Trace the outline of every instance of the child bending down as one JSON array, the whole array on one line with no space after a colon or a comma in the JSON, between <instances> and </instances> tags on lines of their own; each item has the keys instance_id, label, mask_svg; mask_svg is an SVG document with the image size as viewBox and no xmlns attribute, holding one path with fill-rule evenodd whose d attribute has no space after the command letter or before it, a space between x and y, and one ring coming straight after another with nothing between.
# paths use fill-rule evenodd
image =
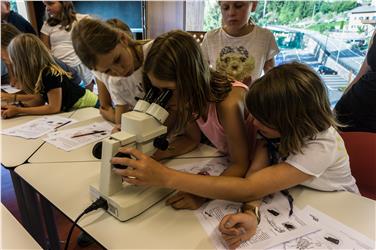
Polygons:
<instances>
[{"instance_id":1,"label":"child bending down","mask_svg":"<svg viewBox=\"0 0 376 250\"><path fill-rule=\"evenodd\" d=\"M99 106L98 97L91 92L77 85L73 80L71 74L64 70L53 58L46 47L35 35L29 34L20 34L13 39L10 43L7 50L13 67L15 76L17 81L26 95L14 95L13 102L20 102L24 105L8 105L2 106L1 114L3 118L8 118L23 114L36 115L42 115L68 111L72 109L87 107L94 107Z\"/></svg>"},{"instance_id":2,"label":"child bending down","mask_svg":"<svg viewBox=\"0 0 376 250\"><path fill-rule=\"evenodd\" d=\"M342 139L335 128L336 124L329 103L325 87L319 76L307 66L299 63L292 63L282 65L272 69L265 75L252 84L246 96L245 102L248 109L254 118L254 125L258 128L259 136L257 141L255 156L245 178L225 176L203 176L180 172L169 168L157 162L133 148L124 148L119 151L133 155L136 159L120 158L113 158L111 163L127 165L131 168L113 170L118 174L124 177L127 182L140 185L160 186L177 189L213 199L222 199L245 202L242 213L228 215L223 218L219 228L230 248L236 248L241 242L249 239L255 233L257 225L257 216L255 207L260 206L258 200L267 195L299 185L305 186L322 191L346 191L359 193L355 180L351 174L348 156Z\"/></svg>"}]
</instances>

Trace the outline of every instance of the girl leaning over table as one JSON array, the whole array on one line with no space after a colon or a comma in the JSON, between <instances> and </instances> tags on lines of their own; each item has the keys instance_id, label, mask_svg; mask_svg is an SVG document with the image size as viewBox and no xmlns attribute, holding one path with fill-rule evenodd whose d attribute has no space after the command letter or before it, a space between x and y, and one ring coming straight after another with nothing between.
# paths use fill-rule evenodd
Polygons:
<instances>
[{"instance_id":1,"label":"girl leaning over table","mask_svg":"<svg viewBox=\"0 0 376 250\"><path fill-rule=\"evenodd\" d=\"M25 94L21 95L14 95L13 102L20 102L27 105L16 105L10 104L2 106L1 114L3 118L10 118L19 115L41 115L58 113L85 107L95 107L99 106L98 98L94 93L79 86L73 79L71 74L62 68L52 56L46 47L35 35L29 34L19 34L10 43L7 50L14 69L15 76L22 89Z\"/></svg>"}]
</instances>

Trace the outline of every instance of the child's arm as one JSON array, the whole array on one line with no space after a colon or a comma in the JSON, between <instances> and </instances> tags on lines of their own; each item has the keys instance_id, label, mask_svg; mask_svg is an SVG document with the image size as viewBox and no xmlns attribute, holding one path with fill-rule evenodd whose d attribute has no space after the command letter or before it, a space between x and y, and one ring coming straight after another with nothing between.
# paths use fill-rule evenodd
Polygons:
<instances>
[{"instance_id":1,"label":"child's arm","mask_svg":"<svg viewBox=\"0 0 376 250\"><path fill-rule=\"evenodd\" d=\"M243 98L244 90L239 88L233 88L233 89L227 98L219 104L217 106L218 116L226 134L227 141L231 163L230 166L220 175L229 176L237 176L241 177L245 175L249 165L249 150L244 122L244 111ZM197 209L208 199L188 193L183 192L179 192L168 199L166 204L170 205L176 209Z\"/></svg>"},{"instance_id":2,"label":"child's arm","mask_svg":"<svg viewBox=\"0 0 376 250\"><path fill-rule=\"evenodd\" d=\"M41 99L40 95L36 94L17 94L1 93L1 99L4 101L13 103L22 102L24 105L29 106L38 106L43 104L43 100Z\"/></svg>"},{"instance_id":3,"label":"child's arm","mask_svg":"<svg viewBox=\"0 0 376 250\"><path fill-rule=\"evenodd\" d=\"M271 59L266 61L263 68L264 72L265 73L266 73L274 67L275 67L275 62L274 58Z\"/></svg>"},{"instance_id":4,"label":"child's arm","mask_svg":"<svg viewBox=\"0 0 376 250\"><path fill-rule=\"evenodd\" d=\"M51 49L50 38L49 36L42 33L40 34L40 38L45 45L48 49Z\"/></svg>"},{"instance_id":5,"label":"child's arm","mask_svg":"<svg viewBox=\"0 0 376 250\"><path fill-rule=\"evenodd\" d=\"M154 153L153 158L157 160L160 160L169 158L186 153L187 153L193 150L199 145L201 136L201 132L197 125L195 121L190 121L185 128L185 133L181 135L175 136L171 142L169 144L168 149L164 151L160 150L158 150Z\"/></svg>"},{"instance_id":6,"label":"child's arm","mask_svg":"<svg viewBox=\"0 0 376 250\"><path fill-rule=\"evenodd\" d=\"M250 202L246 204L246 205L242 207L242 212L238 213L225 215L221 221L218 228L221 233L222 233L222 237L225 241L230 249L236 249L242 242L250 239L256 232L257 227L260 220L260 214L256 215L256 210L249 209L253 207L258 209L261 203L259 200L254 202Z\"/></svg>"},{"instance_id":7,"label":"child's arm","mask_svg":"<svg viewBox=\"0 0 376 250\"><path fill-rule=\"evenodd\" d=\"M121 123L121 117L123 113L133 110L132 109L130 105L117 105L116 104L114 112L115 111L114 117L115 119L115 124L120 125Z\"/></svg>"},{"instance_id":8,"label":"child's arm","mask_svg":"<svg viewBox=\"0 0 376 250\"><path fill-rule=\"evenodd\" d=\"M245 178L225 176L206 176L190 174L176 171L165 166L133 148L123 149L119 151L130 154L136 159L122 158L113 158L111 162L114 164L120 164L132 167L123 170L119 169L113 170L118 174L123 176L127 182L138 185L159 186L175 189L201 196L215 199L234 200L232 201L246 202L260 199L266 195L298 185L313 177L301 171L287 163L282 163L264 168L256 172Z\"/></svg>"},{"instance_id":9,"label":"child's arm","mask_svg":"<svg viewBox=\"0 0 376 250\"><path fill-rule=\"evenodd\" d=\"M222 234L222 237L225 241L230 249L235 249L244 241L248 240L253 237L256 232L258 224L261 218L259 212L259 208L261 204L261 200L256 200L254 201L248 202L243 205L241 211L237 213L224 216L219 225L219 230ZM266 146L266 142L263 140L257 140L256 145L255 156L252 162L252 166L249 168L246 176L248 177L252 174L268 166L268 158Z\"/></svg>"},{"instance_id":10,"label":"child's arm","mask_svg":"<svg viewBox=\"0 0 376 250\"><path fill-rule=\"evenodd\" d=\"M2 109L2 117L5 118L10 118L20 114L37 115L41 115L52 114L60 112L62 103L62 89L60 88L57 88L50 90L47 94L49 102L45 105L36 106L32 107L17 107L12 105L6 106L5 106L3 111Z\"/></svg>"},{"instance_id":11,"label":"child's arm","mask_svg":"<svg viewBox=\"0 0 376 250\"><path fill-rule=\"evenodd\" d=\"M110 95L104 83L98 79L96 78L97 85L98 89L98 97L100 104L100 106L99 111L103 118L114 123L115 121L115 111L113 107L112 106L112 100Z\"/></svg>"},{"instance_id":12,"label":"child's arm","mask_svg":"<svg viewBox=\"0 0 376 250\"><path fill-rule=\"evenodd\" d=\"M246 173L250 163L249 156L251 150L249 146L248 138L244 121L244 110L243 97L245 90L241 88L234 87L227 98L218 105L218 115L221 123L225 132L229 151L230 158L231 162L229 167L221 175L228 176L234 176L243 177Z\"/></svg>"}]
</instances>

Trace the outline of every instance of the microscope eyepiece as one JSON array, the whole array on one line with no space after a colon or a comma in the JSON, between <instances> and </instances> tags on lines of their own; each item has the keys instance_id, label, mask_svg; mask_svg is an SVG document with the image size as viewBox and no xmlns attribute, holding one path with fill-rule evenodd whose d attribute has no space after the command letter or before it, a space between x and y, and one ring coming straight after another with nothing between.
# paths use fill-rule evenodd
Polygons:
<instances>
[{"instance_id":1,"label":"microscope eyepiece","mask_svg":"<svg viewBox=\"0 0 376 250\"><path fill-rule=\"evenodd\" d=\"M152 86L149 90L145 95L143 99L145 101L149 103L153 103L157 98L160 92L161 91L157 88Z\"/></svg>"},{"instance_id":2,"label":"microscope eyepiece","mask_svg":"<svg viewBox=\"0 0 376 250\"><path fill-rule=\"evenodd\" d=\"M155 103L164 108L165 108L165 107L168 103L168 102L172 96L173 91L169 89L165 89L163 90L162 91L162 92L155 101Z\"/></svg>"}]
</instances>

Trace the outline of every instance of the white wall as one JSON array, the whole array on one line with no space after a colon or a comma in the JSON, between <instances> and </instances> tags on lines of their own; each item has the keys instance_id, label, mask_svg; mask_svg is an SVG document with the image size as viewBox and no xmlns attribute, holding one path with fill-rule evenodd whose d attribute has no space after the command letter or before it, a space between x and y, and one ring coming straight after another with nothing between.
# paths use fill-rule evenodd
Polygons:
<instances>
[{"instance_id":1,"label":"white wall","mask_svg":"<svg viewBox=\"0 0 376 250\"><path fill-rule=\"evenodd\" d=\"M147 30L147 39L154 39L159 35L171 30L175 29L179 29L184 30L185 26L184 22L185 16L185 12L184 1L148 1L147 4L146 16Z\"/></svg>"}]
</instances>

